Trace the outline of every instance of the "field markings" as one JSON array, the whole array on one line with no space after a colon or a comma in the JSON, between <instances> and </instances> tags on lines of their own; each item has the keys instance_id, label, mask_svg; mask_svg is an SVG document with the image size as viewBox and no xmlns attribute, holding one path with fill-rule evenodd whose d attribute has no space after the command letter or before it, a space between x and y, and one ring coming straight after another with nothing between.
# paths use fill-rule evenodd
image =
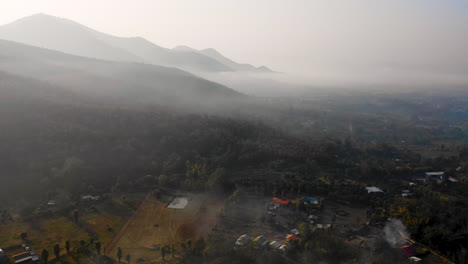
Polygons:
<instances>
[{"instance_id":1,"label":"field markings","mask_svg":"<svg viewBox=\"0 0 468 264\"><path fill-rule=\"evenodd\" d=\"M105 248L104 253L104 255L109 256L109 255L125 233L136 217L141 210L145 207L151 196L151 193L148 193L145 199L140 205L138 208L130 218L120 230L117 234Z\"/></svg>"}]
</instances>

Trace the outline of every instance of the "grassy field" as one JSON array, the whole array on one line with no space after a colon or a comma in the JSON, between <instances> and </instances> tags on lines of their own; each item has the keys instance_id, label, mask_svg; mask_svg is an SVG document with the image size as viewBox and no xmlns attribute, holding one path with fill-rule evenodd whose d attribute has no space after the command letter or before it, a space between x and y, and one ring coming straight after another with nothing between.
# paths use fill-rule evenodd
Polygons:
<instances>
[{"instance_id":1,"label":"grassy field","mask_svg":"<svg viewBox=\"0 0 468 264\"><path fill-rule=\"evenodd\" d=\"M69 217L55 216L28 222L21 221L19 217L15 218L13 222L5 225L0 225L0 247L6 250L7 254L11 256L22 251L20 246L23 242L21 238L21 233L27 233L28 245L40 254L43 249L47 249L50 255L49 260L54 264L53 246L58 243L61 247L62 263L75 263L76 261L67 256L64 248L66 240L70 241L72 250L79 247L81 239L89 243L91 238L101 242L103 252L115 259L118 246L122 248L125 254L131 254L134 259L145 259L145 262L157 260L161 258L159 246L175 244L177 249L181 242L185 242L190 239L195 240L204 236L216 226L223 201L200 195L190 195L190 201L186 209L167 209L167 202L160 201L151 196L144 200L145 195L141 194L134 197L126 196L123 200L120 196L82 206L78 223L73 222ZM87 263L94 263L99 260L83 259Z\"/></svg>"},{"instance_id":2,"label":"grassy field","mask_svg":"<svg viewBox=\"0 0 468 264\"><path fill-rule=\"evenodd\" d=\"M20 234L27 233L27 244L40 255L43 249L49 250L50 260L54 260L53 251L53 246L58 243L61 248L61 255L65 257L66 253L65 246L65 241L70 241L72 250L79 247L81 240L89 242L92 237L97 241L99 240L104 247L109 243L134 212L132 208L123 203L117 198L113 198L86 205L80 209L79 223L73 222L70 218L62 216L54 216L43 219L39 219L28 222L22 221L19 216L14 217L14 221L8 224L0 225L0 248L3 248L9 256L22 252L21 245L23 241ZM140 201L145 196L140 196ZM88 209L93 207L93 210Z\"/></svg>"},{"instance_id":3,"label":"grassy field","mask_svg":"<svg viewBox=\"0 0 468 264\"><path fill-rule=\"evenodd\" d=\"M40 253L44 249L48 249L51 253L54 244L59 243L62 247L65 245L65 241L69 240L72 246L75 247L79 245L79 241L82 240L89 241L90 235L66 217L58 217L39 221L32 224L28 223L17 222L4 226L0 226L0 244L3 248L7 249L11 248L14 249L10 254L18 250L17 247L23 243L20 235L24 232L27 233L28 246Z\"/></svg>"},{"instance_id":4,"label":"grassy field","mask_svg":"<svg viewBox=\"0 0 468 264\"><path fill-rule=\"evenodd\" d=\"M149 196L117 236L111 247L106 250L107 256L116 256L118 247L122 248L124 254L128 254L149 261L157 260L161 257L159 249L161 246L175 244L177 248L181 242L185 242L189 239L194 240L204 236L216 226L223 202L200 195L190 195L190 201L188 205L185 209L171 209L167 208L167 203L162 202L151 196Z\"/></svg>"}]
</instances>

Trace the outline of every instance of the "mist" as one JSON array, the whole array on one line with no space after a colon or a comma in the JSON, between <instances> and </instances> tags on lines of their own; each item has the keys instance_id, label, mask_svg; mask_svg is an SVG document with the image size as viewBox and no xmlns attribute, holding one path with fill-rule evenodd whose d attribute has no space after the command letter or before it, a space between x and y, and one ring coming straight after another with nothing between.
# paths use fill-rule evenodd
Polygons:
<instances>
[{"instance_id":1,"label":"mist","mask_svg":"<svg viewBox=\"0 0 468 264\"><path fill-rule=\"evenodd\" d=\"M468 264L467 218L468 212L468 4L460 0L294 0L229 0L225 1L149 0L96 1L46 0L42 1L6 0L0 11L0 187L0 263L117 263L218 263L286 264L401 263L413 261Z\"/></svg>"},{"instance_id":2,"label":"mist","mask_svg":"<svg viewBox=\"0 0 468 264\"><path fill-rule=\"evenodd\" d=\"M89 0L71 5L67 2L51 0L27 4L23 1L5 1L0 21L2 25L20 17L42 12L69 18L102 32L124 37L141 36L163 47L170 48L180 45L187 45L197 49L214 48L238 62L249 62L256 66L264 65L289 76L286 83L307 84L312 87L323 86L336 86L355 87L361 85L373 85L377 87L384 85L463 85L467 84L468 54L468 8L466 2L458 0L436 1L419 0L411 1L400 0L375 2L370 0L333 1L254 1L203 1L199 2L165 1L121 1L118 6L108 9L115 3L111 1L92 2L93 9L82 10L91 5ZM231 80L233 76L214 77L230 83L237 81L241 83L250 77L238 76L240 80ZM261 77L254 80L270 79ZM284 75L278 79L283 82Z\"/></svg>"},{"instance_id":3,"label":"mist","mask_svg":"<svg viewBox=\"0 0 468 264\"><path fill-rule=\"evenodd\" d=\"M391 246L396 247L401 246L406 243L407 243L408 232L401 220L393 219L387 223L384 228L385 239Z\"/></svg>"}]
</instances>

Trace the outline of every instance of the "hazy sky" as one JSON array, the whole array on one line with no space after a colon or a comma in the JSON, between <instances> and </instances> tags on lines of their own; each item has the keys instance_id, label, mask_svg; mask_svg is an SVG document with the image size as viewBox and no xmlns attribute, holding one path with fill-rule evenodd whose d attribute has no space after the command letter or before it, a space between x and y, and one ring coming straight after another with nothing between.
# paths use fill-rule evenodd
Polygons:
<instances>
[{"instance_id":1,"label":"hazy sky","mask_svg":"<svg viewBox=\"0 0 468 264\"><path fill-rule=\"evenodd\" d=\"M71 19L100 31L121 36L142 36L159 45L170 48L181 44L199 48L212 47L239 62L248 62L258 66L264 64L276 70L288 72L323 73L331 76L338 72L343 75L360 75L385 74L389 72L412 72L441 75L443 79L455 76L465 76L468 69L468 0L184 0L0 0L0 24L4 24L25 16L40 12Z\"/></svg>"}]
</instances>

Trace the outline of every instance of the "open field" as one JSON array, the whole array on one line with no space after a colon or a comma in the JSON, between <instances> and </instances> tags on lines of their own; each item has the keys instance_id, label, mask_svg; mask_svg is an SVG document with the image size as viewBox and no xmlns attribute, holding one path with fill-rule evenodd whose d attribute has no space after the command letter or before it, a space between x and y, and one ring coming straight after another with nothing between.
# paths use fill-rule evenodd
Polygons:
<instances>
[{"instance_id":1,"label":"open field","mask_svg":"<svg viewBox=\"0 0 468 264\"><path fill-rule=\"evenodd\" d=\"M20 246L23 242L20 235L24 232L27 233L27 237L28 245L33 249L40 253L43 249L47 249L52 252L53 245L57 243L63 247L68 239L73 247L78 247L80 239L81 240L89 241L90 235L66 217L58 217L39 221L38 221L33 224L18 222L2 226L0 226L0 245L11 255L18 251L21 251Z\"/></svg>"},{"instance_id":2,"label":"open field","mask_svg":"<svg viewBox=\"0 0 468 264\"><path fill-rule=\"evenodd\" d=\"M108 256L116 256L118 247L122 248L124 254L130 254L136 257L145 259L146 261L160 259L160 246L175 244L177 248L181 242L185 242L190 239L194 240L203 237L216 226L220 211L223 205L222 201L201 195L188 195L189 201L185 209L175 209L167 208L167 204L158 200L152 196L148 196L140 207L117 235L105 251Z\"/></svg>"},{"instance_id":3,"label":"open field","mask_svg":"<svg viewBox=\"0 0 468 264\"><path fill-rule=\"evenodd\" d=\"M85 206L81 206L79 210L80 214L78 223L76 223L68 217L56 215L30 221L24 221L18 216L14 216L13 221L7 224L0 224L0 247L5 250L9 256L22 252L21 244L23 243L21 236L22 232L27 234L26 243L34 250L40 254L44 248L51 253L55 244L59 244L62 249L61 252L62 257L66 255L65 246L65 241L70 241L72 249L80 247L80 240L89 242L91 238L101 242L103 246L108 244L132 214L133 210L124 205L116 198L91 203ZM51 261L56 257L51 254L49 258Z\"/></svg>"}]
</instances>

